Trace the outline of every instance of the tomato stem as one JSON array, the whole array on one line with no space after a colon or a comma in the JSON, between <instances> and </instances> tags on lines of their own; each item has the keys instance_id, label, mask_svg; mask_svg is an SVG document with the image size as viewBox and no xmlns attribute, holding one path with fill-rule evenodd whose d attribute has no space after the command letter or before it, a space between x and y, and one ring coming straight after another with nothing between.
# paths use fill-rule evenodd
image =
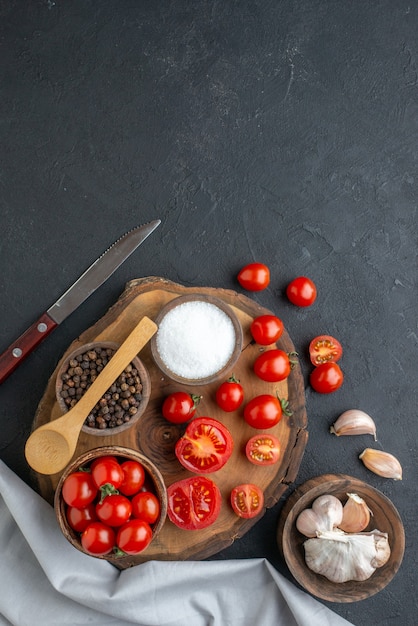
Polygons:
<instances>
[{"instance_id":1,"label":"tomato stem","mask_svg":"<svg viewBox=\"0 0 418 626\"><path fill-rule=\"evenodd\" d=\"M100 488L100 503L102 503L105 498L109 495L115 495L119 494L119 491L110 483L104 483Z\"/></svg>"},{"instance_id":2,"label":"tomato stem","mask_svg":"<svg viewBox=\"0 0 418 626\"><path fill-rule=\"evenodd\" d=\"M277 397L280 402L282 408L283 414L287 416L288 417L292 416L293 413L292 412L290 409L288 400L284 398L280 398L278 394L279 393L276 393Z\"/></svg>"},{"instance_id":3,"label":"tomato stem","mask_svg":"<svg viewBox=\"0 0 418 626\"><path fill-rule=\"evenodd\" d=\"M240 383L240 380L236 378L234 373L230 376L232 377L229 377L227 382L234 383Z\"/></svg>"},{"instance_id":4,"label":"tomato stem","mask_svg":"<svg viewBox=\"0 0 418 626\"><path fill-rule=\"evenodd\" d=\"M290 357L297 357L299 356L297 352L293 351L292 351L288 353L289 361L291 369L295 369L293 368L298 364L298 360L294 360Z\"/></svg>"},{"instance_id":5,"label":"tomato stem","mask_svg":"<svg viewBox=\"0 0 418 626\"><path fill-rule=\"evenodd\" d=\"M192 400L194 405L190 412L194 411L196 409L200 402L202 398L203 397L195 394L190 394L190 396Z\"/></svg>"}]
</instances>

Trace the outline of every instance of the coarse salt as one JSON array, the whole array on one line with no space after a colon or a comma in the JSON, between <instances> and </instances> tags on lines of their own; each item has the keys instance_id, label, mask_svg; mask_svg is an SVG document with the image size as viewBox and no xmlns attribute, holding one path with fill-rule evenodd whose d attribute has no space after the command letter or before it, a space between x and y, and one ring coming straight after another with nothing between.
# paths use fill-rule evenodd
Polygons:
<instances>
[{"instance_id":1,"label":"coarse salt","mask_svg":"<svg viewBox=\"0 0 418 626\"><path fill-rule=\"evenodd\" d=\"M156 345L160 357L168 369L176 375L195 380L211 376L223 368L231 357L234 350L236 338L234 326L228 315L214 304L197 300L183 303L175 307L164 316L160 323L156 338Z\"/></svg>"}]
</instances>

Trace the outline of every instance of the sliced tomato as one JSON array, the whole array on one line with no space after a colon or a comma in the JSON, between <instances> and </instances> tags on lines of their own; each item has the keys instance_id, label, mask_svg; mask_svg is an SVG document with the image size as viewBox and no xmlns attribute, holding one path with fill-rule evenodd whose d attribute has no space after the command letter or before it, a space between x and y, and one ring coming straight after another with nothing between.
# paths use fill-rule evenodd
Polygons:
<instances>
[{"instance_id":1,"label":"sliced tomato","mask_svg":"<svg viewBox=\"0 0 418 626\"><path fill-rule=\"evenodd\" d=\"M193 477L184 479L174 483L167 488L168 504L168 514L169 518L174 524L183 529L190 530L197 530L205 528L212 524L217 518L219 514L221 506L221 494L219 489L215 483L210 479L204 476L195 476Z\"/></svg>"},{"instance_id":2,"label":"sliced tomato","mask_svg":"<svg viewBox=\"0 0 418 626\"><path fill-rule=\"evenodd\" d=\"M333 337L329 335L319 335L310 342L309 349L309 353L312 364L316 366L328 362L336 362L341 358L343 351L341 343Z\"/></svg>"},{"instance_id":3,"label":"sliced tomato","mask_svg":"<svg viewBox=\"0 0 418 626\"><path fill-rule=\"evenodd\" d=\"M246 483L237 486L232 489L230 498L232 507L234 511L239 517L247 519L255 517L263 510L264 502L264 496L261 488L254 484Z\"/></svg>"},{"instance_id":4,"label":"sliced tomato","mask_svg":"<svg viewBox=\"0 0 418 626\"><path fill-rule=\"evenodd\" d=\"M273 435L265 433L261 433L251 437L246 444L246 455L249 461L256 465L271 465L276 463L280 457L281 447L279 439Z\"/></svg>"},{"instance_id":5,"label":"sliced tomato","mask_svg":"<svg viewBox=\"0 0 418 626\"><path fill-rule=\"evenodd\" d=\"M214 472L223 467L230 457L233 449L233 439L231 434L227 428L220 422L210 417L200 417L192 420L187 427L184 434L177 442L175 448L176 457L183 466L190 471L197 473L205 473Z\"/></svg>"}]
</instances>

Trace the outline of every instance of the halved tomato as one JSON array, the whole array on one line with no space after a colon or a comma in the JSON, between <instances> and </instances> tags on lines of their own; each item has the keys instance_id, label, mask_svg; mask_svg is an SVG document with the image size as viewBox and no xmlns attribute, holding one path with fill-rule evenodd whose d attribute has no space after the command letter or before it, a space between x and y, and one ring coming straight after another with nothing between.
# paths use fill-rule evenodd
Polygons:
<instances>
[{"instance_id":1,"label":"halved tomato","mask_svg":"<svg viewBox=\"0 0 418 626\"><path fill-rule=\"evenodd\" d=\"M281 447L279 439L273 435L265 433L261 433L251 437L246 444L246 455L249 461L256 465L271 465L275 463L279 460L280 456Z\"/></svg>"},{"instance_id":2,"label":"halved tomato","mask_svg":"<svg viewBox=\"0 0 418 626\"><path fill-rule=\"evenodd\" d=\"M210 417L200 417L192 420L187 427L183 435L177 442L175 448L176 457L183 466L190 471L197 473L205 473L214 472L223 467L230 457L233 449L233 439L231 434L227 428L220 422Z\"/></svg>"},{"instance_id":3,"label":"halved tomato","mask_svg":"<svg viewBox=\"0 0 418 626\"><path fill-rule=\"evenodd\" d=\"M205 528L213 523L217 518L219 514L221 506L221 494L217 485L210 479L204 476L196 476L175 482L167 488L168 504L168 514L169 518L174 524L183 529L190 530L197 530Z\"/></svg>"},{"instance_id":4,"label":"halved tomato","mask_svg":"<svg viewBox=\"0 0 418 626\"><path fill-rule=\"evenodd\" d=\"M246 483L234 487L231 492L231 504L234 511L239 517L247 519L255 517L262 511L264 504L264 496L261 488L254 484Z\"/></svg>"},{"instance_id":5,"label":"halved tomato","mask_svg":"<svg viewBox=\"0 0 418 626\"><path fill-rule=\"evenodd\" d=\"M328 335L319 335L310 341L309 352L311 363L316 366L328 362L336 362L341 358L343 351L341 343L333 337Z\"/></svg>"}]
</instances>

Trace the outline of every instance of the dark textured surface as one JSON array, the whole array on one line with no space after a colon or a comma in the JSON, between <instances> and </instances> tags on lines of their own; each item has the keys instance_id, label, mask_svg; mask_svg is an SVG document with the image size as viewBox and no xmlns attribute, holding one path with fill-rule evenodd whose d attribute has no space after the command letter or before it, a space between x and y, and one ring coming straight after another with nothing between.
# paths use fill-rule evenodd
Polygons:
<instances>
[{"instance_id":1,"label":"dark textured surface","mask_svg":"<svg viewBox=\"0 0 418 626\"><path fill-rule=\"evenodd\" d=\"M388 495L400 512L406 528L406 555L400 571L388 587L373 598L350 605L328 605L355 625L416 625L417 459L417 234L418 6L405 0L362 3L317 0L195 1L31 1L3 0L0 4L1 110L0 229L1 350L37 318L115 238L139 223L160 217L163 224L96 294L58 328L0 388L1 458L21 477L31 482L22 449L48 378L62 354L75 337L102 316L132 278L156 274L180 283L239 289L234 277L241 266L256 259L270 265L272 276L271 286L253 298L280 315L302 356L303 371L308 378L307 344L314 335L324 332L336 335L346 348L341 364L347 378L341 391L322 397L306 387L310 437L297 483L323 473L345 472L368 482ZM368 437L338 438L328 435L328 427L342 411L356 406L371 414L377 423L379 447L397 455L405 470L401 484L368 473L356 456L373 441ZM288 577L274 541L281 502L247 535L219 556L223 558L265 556ZM298 311L282 295L288 281L299 274L309 275L317 284L319 296L313 308Z\"/></svg>"}]
</instances>

